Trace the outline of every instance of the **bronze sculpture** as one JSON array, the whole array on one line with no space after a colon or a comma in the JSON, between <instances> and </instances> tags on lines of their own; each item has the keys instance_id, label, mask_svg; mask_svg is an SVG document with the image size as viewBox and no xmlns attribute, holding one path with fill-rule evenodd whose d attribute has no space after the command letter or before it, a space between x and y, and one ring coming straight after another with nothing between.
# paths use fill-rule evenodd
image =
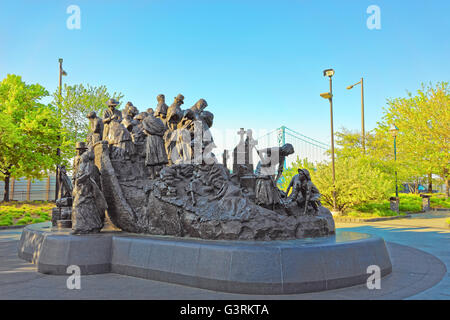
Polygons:
<instances>
[{"instance_id":1,"label":"bronze sculpture","mask_svg":"<svg viewBox=\"0 0 450 320\"><path fill-rule=\"evenodd\" d=\"M246 130L245 132L244 128L240 128L240 131L236 132L240 135L240 140L238 144L233 151L233 172L242 172L243 174L250 173L254 173L253 150L259 142L253 138L253 134L251 129ZM244 139L245 134L246 138Z\"/></svg>"},{"instance_id":2,"label":"bronze sculpture","mask_svg":"<svg viewBox=\"0 0 450 320\"><path fill-rule=\"evenodd\" d=\"M87 150L87 147L85 142L77 142L76 145L76 155L73 162L72 171L72 185L74 185L75 176L78 169L79 164L81 159L81 155Z\"/></svg>"},{"instance_id":3,"label":"bronze sculpture","mask_svg":"<svg viewBox=\"0 0 450 320\"><path fill-rule=\"evenodd\" d=\"M256 169L257 173L256 188L256 203L266 207L273 207L281 202L281 195L279 190L276 185L283 172L285 159L288 155L293 154L294 150L291 144L287 143L281 147L266 148L258 151L257 152L261 159L258 164ZM273 178L276 166L279 166L275 180Z\"/></svg>"},{"instance_id":4,"label":"bronze sculpture","mask_svg":"<svg viewBox=\"0 0 450 320\"><path fill-rule=\"evenodd\" d=\"M213 114L204 110L208 105L205 99L201 99L196 102L196 104L183 112L183 116L177 125L176 136L176 142L177 160L172 163L191 163L192 161L195 163L202 163L201 157L204 155L204 151L212 141L212 137L208 129L212 126L213 120Z\"/></svg>"},{"instance_id":5,"label":"bronze sculpture","mask_svg":"<svg viewBox=\"0 0 450 320\"><path fill-rule=\"evenodd\" d=\"M175 98L173 103L167 110L166 123L167 129L163 137L165 145L166 153L168 157L168 161L169 165L175 163L179 158L176 148L178 137L177 127L182 117L182 111L180 106L184 103L184 96L180 94Z\"/></svg>"},{"instance_id":6,"label":"bronze sculpture","mask_svg":"<svg viewBox=\"0 0 450 320\"><path fill-rule=\"evenodd\" d=\"M107 140L111 148L111 154L113 158L118 159L129 159L131 154L134 152L134 147L131 136L128 130L121 124L122 120L122 113L114 107L120 104L116 99L111 99L107 101L108 109L104 111L103 121L104 125L103 140Z\"/></svg>"},{"instance_id":7,"label":"bronze sculpture","mask_svg":"<svg viewBox=\"0 0 450 320\"><path fill-rule=\"evenodd\" d=\"M114 122L120 123L122 120L122 115L120 111L115 108L119 103L117 100L113 99L109 99L106 103L108 107L109 108L104 111L103 118L104 127L103 136L103 140L108 140L110 137L110 129Z\"/></svg>"},{"instance_id":8,"label":"bronze sculpture","mask_svg":"<svg viewBox=\"0 0 450 320\"><path fill-rule=\"evenodd\" d=\"M303 177L301 187L301 191L305 200L304 205L305 208L304 213L306 214L308 211L308 205L310 204L314 210L315 213L317 213L319 209L320 203L320 193L316 186L312 183L309 171L306 169L302 169L302 173Z\"/></svg>"},{"instance_id":9,"label":"bronze sculpture","mask_svg":"<svg viewBox=\"0 0 450 320\"><path fill-rule=\"evenodd\" d=\"M80 163L75 178L75 184L73 192L74 202L73 200L72 221L72 234L94 233L99 232L103 227L105 216L105 211L107 208L107 204L102 192L93 178L94 168L94 154L92 150L89 150L81 155Z\"/></svg>"},{"instance_id":10,"label":"bronze sculpture","mask_svg":"<svg viewBox=\"0 0 450 320\"><path fill-rule=\"evenodd\" d=\"M89 147L97 142L102 140L103 136L103 131L104 127L103 122L101 118L97 117L97 115L95 112L91 112L86 116L89 120L89 132L87 138L87 143Z\"/></svg>"},{"instance_id":11,"label":"bronze sculpture","mask_svg":"<svg viewBox=\"0 0 450 320\"><path fill-rule=\"evenodd\" d=\"M171 130L176 130L178 122L180 121L183 115L183 113L181 109L181 105L184 104L184 96L180 94L178 94L174 99L174 101L171 106L167 109L167 117L166 115L168 129Z\"/></svg>"},{"instance_id":12,"label":"bronze sculpture","mask_svg":"<svg viewBox=\"0 0 450 320\"><path fill-rule=\"evenodd\" d=\"M142 124L143 131L147 135L146 139L145 150L145 165L149 167L150 171L150 178L153 179L157 176L163 165L166 165L168 162L167 156L164 144L163 137L165 131L165 127L161 119L157 118L151 112L147 117L143 119Z\"/></svg>"},{"instance_id":13,"label":"bronze sculpture","mask_svg":"<svg viewBox=\"0 0 450 320\"><path fill-rule=\"evenodd\" d=\"M125 106L124 110L122 112L122 120L121 122L128 131L133 131L133 127L137 125L139 123L133 118L139 113L137 108L129 101Z\"/></svg>"},{"instance_id":14,"label":"bronze sculpture","mask_svg":"<svg viewBox=\"0 0 450 320\"><path fill-rule=\"evenodd\" d=\"M68 198L72 196L72 191L73 189L72 184L70 179L67 175L66 167L64 165L59 167L61 168L58 170L59 176L59 185L58 198L56 199Z\"/></svg>"},{"instance_id":15,"label":"bronze sculpture","mask_svg":"<svg viewBox=\"0 0 450 320\"><path fill-rule=\"evenodd\" d=\"M150 114L146 112L141 112L134 117L134 121L136 121L131 132L132 140L135 145L136 145L137 149L140 149L140 147L137 147L145 144L146 136L143 130L143 120ZM143 146L141 150L136 150L138 154L142 154Z\"/></svg>"},{"instance_id":16,"label":"bronze sculpture","mask_svg":"<svg viewBox=\"0 0 450 320\"><path fill-rule=\"evenodd\" d=\"M112 99L107 102L108 108L104 115L104 141L93 143L93 150L86 151L86 144L77 144L78 155L76 161L73 215L75 233L98 232L102 225L104 210L108 204L107 214L113 224L124 231L129 232L186 236L209 239L229 239L254 240L287 239L326 235L334 232L334 223L330 212L320 205L318 191L312 183L307 172L302 172L292 184L298 197L288 197L278 188L276 183L282 175L286 157L295 152L289 143L281 147L264 148L256 151L261 159L254 174L251 155L258 142L253 139L251 130L242 130L243 164L233 163L233 174L223 164L219 164L213 153L214 144L210 130L215 115L205 109L208 103L203 99L199 99L194 106L186 110L180 110L185 97L178 95L167 111L164 124L164 99L158 95L160 104L157 113L150 108L146 112L138 114L137 109L130 102L122 113L114 108L120 103Z\"/></svg>"},{"instance_id":17,"label":"bronze sculpture","mask_svg":"<svg viewBox=\"0 0 450 320\"><path fill-rule=\"evenodd\" d=\"M158 103L156 109L154 113L155 117L159 117L163 122L165 125L166 123L166 119L168 107L166 103L165 102L165 97L163 94L159 94L157 97L157 101Z\"/></svg>"}]
</instances>

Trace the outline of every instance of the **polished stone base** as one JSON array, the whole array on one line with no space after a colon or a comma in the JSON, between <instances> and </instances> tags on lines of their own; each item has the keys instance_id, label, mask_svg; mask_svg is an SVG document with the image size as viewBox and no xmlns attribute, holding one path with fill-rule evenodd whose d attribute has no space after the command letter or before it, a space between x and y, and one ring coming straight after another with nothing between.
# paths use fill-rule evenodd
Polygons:
<instances>
[{"instance_id":1,"label":"polished stone base","mask_svg":"<svg viewBox=\"0 0 450 320\"><path fill-rule=\"evenodd\" d=\"M335 236L322 238L273 241L219 241L160 236L149 236L118 232L104 232L92 235L70 235L70 229L60 230L51 227L50 222L28 226L24 230L18 247L19 257L36 264L40 273L66 275L68 265L79 265L82 274L115 273L218 291L253 294L284 294L320 291L351 286L365 283L371 274L366 273L369 265L376 265L380 267L382 277L392 272L392 264L383 239L365 234L349 232L338 232Z\"/></svg>"},{"instance_id":2,"label":"polished stone base","mask_svg":"<svg viewBox=\"0 0 450 320\"><path fill-rule=\"evenodd\" d=\"M60 229L68 228L72 228L72 220L67 220L67 219L65 220L58 220L57 223L57 227Z\"/></svg>"}]
</instances>

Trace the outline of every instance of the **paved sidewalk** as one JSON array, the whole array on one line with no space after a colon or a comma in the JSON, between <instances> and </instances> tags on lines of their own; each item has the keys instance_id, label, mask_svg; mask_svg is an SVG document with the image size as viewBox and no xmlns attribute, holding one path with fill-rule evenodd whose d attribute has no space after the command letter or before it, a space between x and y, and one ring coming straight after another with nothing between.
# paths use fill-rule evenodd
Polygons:
<instances>
[{"instance_id":1,"label":"paved sidewalk","mask_svg":"<svg viewBox=\"0 0 450 320\"><path fill-rule=\"evenodd\" d=\"M81 290L69 290L66 286L67 276L54 276L37 273L35 266L17 257L17 245L22 229L17 229L0 231L0 299L169 299L345 299L450 299L450 279L448 270L450 270L450 229L439 228L440 221L450 214L440 212L444 217L424 214L407 219L362 224L337 224L337 227L344 230L374 234L381 236L386 240L393 264L393 273L383 278L381 290L370 290L364 285L316 293L270 296L263 296L223 293L125 276L111 273L98 275L82 276Z\"/></svg>"},{"instance_id":2,"label":"paved sidewalk","mask_svg":"<svg viewBox=\"0 0 450 320\"><path fill-rule=\"evenodd\" d=\"M423 292L410 297L409 299L450 299L450 227L449 229L444 221L450 217L450 210L448 211L431 211L427 213L415 214L410 219L403 219L360 224L358 223L342 223L336 224L337 228L349 231L373 234L383 237L385 241L389 241L419 249L431 254L440 259L445 265L447 270L446 275L439 284Z\"/></svg>"}]
</instances>

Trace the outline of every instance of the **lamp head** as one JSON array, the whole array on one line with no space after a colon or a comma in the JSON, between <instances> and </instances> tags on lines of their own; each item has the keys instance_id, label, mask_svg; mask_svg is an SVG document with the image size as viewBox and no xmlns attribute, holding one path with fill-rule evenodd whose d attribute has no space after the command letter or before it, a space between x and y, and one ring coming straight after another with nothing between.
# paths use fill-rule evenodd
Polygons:
<instances>
[{"instance_id":1,"label":"lamp head","mask_svg":"<svg viewBox=\"0 0 450 320\"><path fill-rule=\"evenodd\" d=\"M335 72L334 69L327 69L323 71L323 75L325 76L329 76L330 77L334 76Z\"/></svg>"},{"instance_id":2,"label":"lamp head","mask_svg":"<svg viewBox=\"0 0 450 320\"><path fill-rule=\"evenodd\" d=\"M349 90L353 88L355 86L353 85L349 86L346 88Z\"/></svg>"},{"instance_id":3,"label":"lamp head","mask_svg":"<svg viewBox=\"0 0 450 320\"><path fill-rule=\"evenodd\" d=\"M63 61L63 59L61 58L59 58L59 63L62 63Z\"/></svg>"},{"instance_id":4,"label":"lamp head","mask_svg":"<svg viewBox=\"0 0 450 320\"><path fill-rule=\"evenodd\" d=\"M325 99L330 99L332 98L332 94L329 92L325 92L327 93L321 93L320 96Z\"/></svg>"},{"instance_id":5,"label":"lamp head","mask_svg":"<svg viewBox=\"0 0 450 320\"><path fill-rule=\"evenodd\" d=\"M389 127L389 131L390 131L392 136L395 137L396 137L399 130L398 127L397 128L395 124L391 124L390 129Z\"/></svg>"}]
</instances>

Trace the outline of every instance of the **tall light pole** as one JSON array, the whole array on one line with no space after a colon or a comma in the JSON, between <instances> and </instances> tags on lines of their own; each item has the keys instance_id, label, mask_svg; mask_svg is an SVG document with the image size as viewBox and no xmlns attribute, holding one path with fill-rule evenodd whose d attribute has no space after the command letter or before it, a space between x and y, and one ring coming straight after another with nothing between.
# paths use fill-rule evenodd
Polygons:
<instances>
[{"instance_id":1,"label":"tall light pole","mask_svg":"<svg viewBox=\"0 0 450 320\"><path fill-rule=\"evenodd\" d=\"M335 163L334 140L333 117L333 105L332 82L332 77L335 73L336 72L332 69L327 69L323 71L323 75L329 77L329 82L330 88L329 92L323 93L319 95L324 99L328 99L330 103L330 108L331 130L331 143L332 163L332 167L333 189L333 210L336 211L336 197L335 174Z\"/></svg>"},{"instance_id":2,"label":"tall light pole","mask_svg":"<svg viewBox=\"0 0 450 320\"><path fill-rule=\"evenodd\" d=\"M398 198L398 190L397 175L396 156L396 137L398 133L399 129L394 125L396 124L392 124L389 130L394 139L394 152L395 170L395 182L396 198Z\"/></svg>"},{"instance_id":3,"label":"tall light pole","mask_svg":"<svg viewBox=\"0 0 450 320\"><path fill-rule=\"evenodd\" d=\"M60 107L62 100L62 77L67 75L66 71L64 71L62 67L63 59L59 57L59 100L58 113L60 113ZM58 197L59 185L59 174L60 176L59 169L59 165L57 165L55 174L56 178L55 185L55 201L56 201ZM57 152L57 156L59 159L61 151L58 145ZM59 136L58 139L59 141Z\"/></svg>"},{"instance_id":4,"label":"tall light pole","mask_svg":"<svg viewBox=\"0 0 450 320\"><path fill-rule=\"evenodd\" d=\"M364 111L364 81L362 77L361 80L358 82L352 85L347 87L348 90L352 89L355 86L359 84L361 84L361 118L362 138L362 144L364 154L365 152L365 138Z\"/></svg>"}]
</instances>

